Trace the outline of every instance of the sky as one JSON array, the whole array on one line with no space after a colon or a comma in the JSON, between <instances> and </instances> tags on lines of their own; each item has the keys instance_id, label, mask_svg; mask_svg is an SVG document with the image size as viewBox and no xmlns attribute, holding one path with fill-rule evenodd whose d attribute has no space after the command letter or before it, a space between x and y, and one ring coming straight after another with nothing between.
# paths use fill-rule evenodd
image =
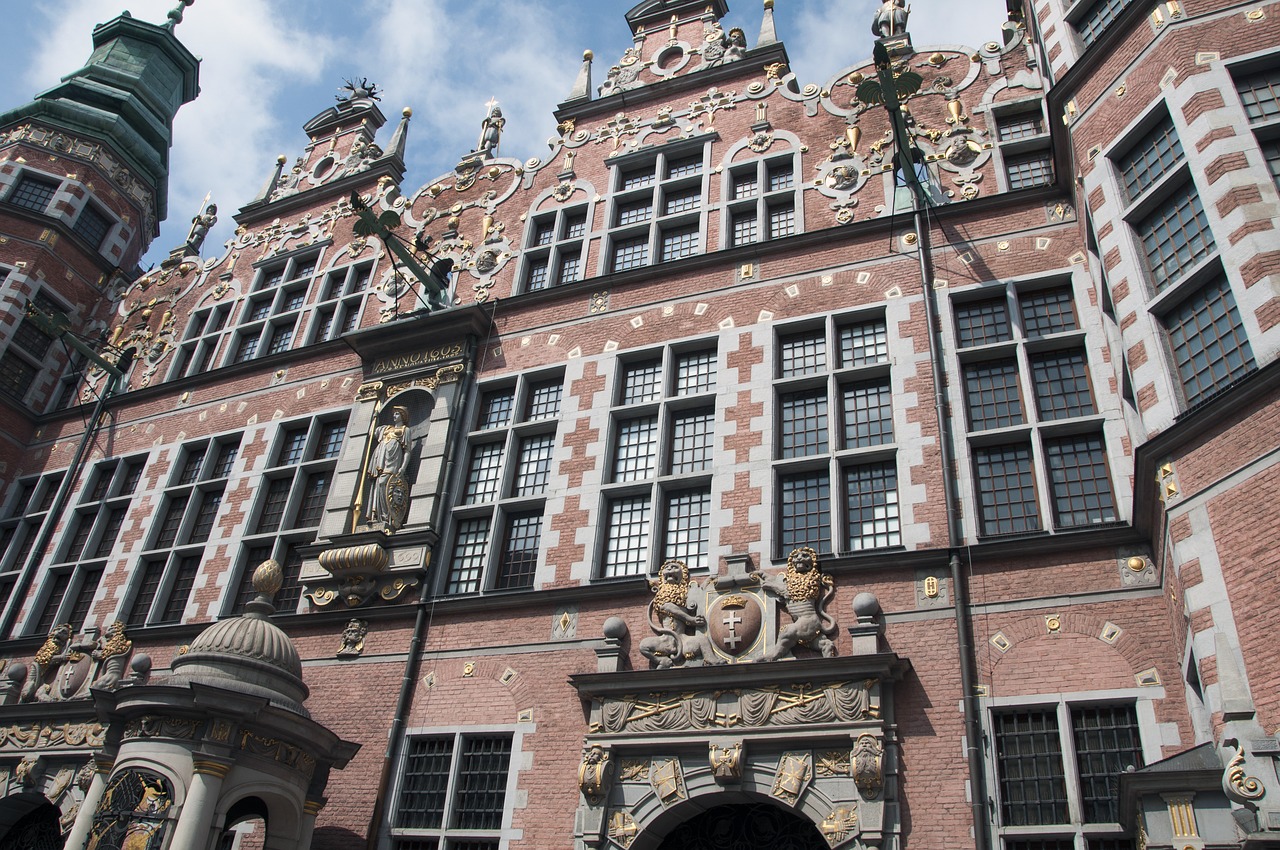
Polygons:
<instances>
[{"instance_id":1,"label":"sky","mask_svg":"<svg viewBox=\"0 0 1280 850\"><path fill-rule=\"evenodd\" d=\"M585 48L594 51L593 87L632 41L624 17L634 0L196 0L176 30L180 39L201 61L199 98L179 111L174 126L168 216L142 265L146 268L181 243L206 194L220 207L220 221L205 243L205 257L218 255L234 228L231 213L256 197L282 153L292 162L307 142L301 126L330 105L345 79L367 78L382 90L381 108L388 121L377 140L385 146L404 106L413 110L406 154L405 195L443 174L476 145L487 101L497 99L506 118L500 154L524 159L547 154L546 139L555 133L554 107L571 91ZM0 57L0 111L20 105L81 66L92 52L91 29L127 9L138 19L161 23L178 0L42 0L38 3L5 3L4 20L11 34ZM866 61L871 50L870 22L877 0L775 0L775 24L800 84L828 82L843 68ZM914 0L909 29L916 49L952 44L973 48L998 38L1006 17L1004 0ZM732 0L724 27L741 26L754 47L763 12L761 0Z\"/></svg>"}]
</instances>

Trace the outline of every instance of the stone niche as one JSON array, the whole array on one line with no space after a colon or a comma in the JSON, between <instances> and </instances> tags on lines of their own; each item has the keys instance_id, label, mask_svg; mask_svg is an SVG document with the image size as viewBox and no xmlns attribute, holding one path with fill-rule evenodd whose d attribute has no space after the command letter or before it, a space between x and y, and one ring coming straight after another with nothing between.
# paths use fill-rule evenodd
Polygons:
<instances>
[{"instance_id":1,"label":"stone niche","mask_svg":"<svg viewBox=\"0 0 1280 850\"><path fill-rule=\"evenodd\" d=\"M811 822L830 848L898 848L898 733L894 722L893 685L909 670L909 663L888 651L843 658L822 658L766 663L573 675L572 682L590 713L579 777L581 798L575 824L576 848L621 848L625 850L654 850L671 828L703 811L723 804L768 802Z\"/></svg>"},{"instance_id":2,"label":"stone niche","mask_svg":"<svg viewBox=\"0 0 1280 850\"><path fill-rule=\"evenodd\" d=\"M479 308L464 308L413 317L348 335L345 339L362 357L365 375L353 401L343 446L316 543L305 558L301 574L305 595L320 610L346 610L373 604L411 601L421 592L438 534L434 524L451 469L450 454L463 446L467 423L463 421L477 357L489 328L489 315Z\"/></svg>"}]
</instances>

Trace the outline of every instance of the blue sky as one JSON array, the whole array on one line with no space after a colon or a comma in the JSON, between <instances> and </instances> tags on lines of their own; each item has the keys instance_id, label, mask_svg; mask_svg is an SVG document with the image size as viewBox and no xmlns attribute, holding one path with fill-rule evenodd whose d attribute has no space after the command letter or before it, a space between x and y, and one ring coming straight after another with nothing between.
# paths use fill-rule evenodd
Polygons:
<instances>
[{"instance_id":1,"label":"blue sky","mask_svg":"<svg viewBox=\"0 0 1280 850\"><path fill-rule=\"evenodd\" d=\"M344 78L367 77L383 90L382 108L389 121L378 139L385 144L404 106L413 108L407 155L406 195L445 172L475 145L487 100L497 98L507 119L501 154L525 159L544 154L555 123L550 113L572 88L584 49L594 50L593 84L598 84L631 41L623 15L638 0L196 0L176 32L201 62L201 96L179 112L176 122L168 217L143 266L159 259L182 240L207 191L221 208L221 220L205 244L205 256L217 255L232 230L231 212L255 197L280 154L295 158L306 142L301 126L331 103ZM18 105L80 66L91 52L91 28L128 8L135 17L159 23L178 0L44 0L5 9L10 36L0 58L0 110ZM775 24L801 83L825 83L843 68L866 60L871 50L870 20L877 0L776 0ZM1006 17L1004 0L914 0L910 28L916 47L958 44L973 48L996 38ZM726 26L741 26L753 47L763 13L761 0L731 0Z\"/></svg>"}]
</instances>

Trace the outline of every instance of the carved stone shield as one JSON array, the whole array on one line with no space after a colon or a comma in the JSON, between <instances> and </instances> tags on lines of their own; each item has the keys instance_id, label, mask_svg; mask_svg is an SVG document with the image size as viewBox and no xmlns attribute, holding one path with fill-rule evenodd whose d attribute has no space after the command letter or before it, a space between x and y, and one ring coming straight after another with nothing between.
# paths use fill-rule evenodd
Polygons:
<instances>
[{"instance_id":1,"label":"carved stone shield","mask_svg":"<svg viewBox=\"0 0 1280 850\"><path fill-rule=\"evenodd\" d=\"M706 616L708 633L716 650L732 658L741 658L754 648L763 636L764 612L759 600L754 594L739 592L717 596L708 607Z\"/></svg>"},{"instance_id":2,"label":"carved stone shield","mask_svg":"<svg viewBox=\"0 0 1280 850\"><path fill-rule=\"evenodd\" d=\"M73 652L68 659L57 671L55 681L51 682L53 692L61 699L68 699L77 695L85 684L89 677L93 663L88 655L80 652Z\"/></svg>"},{"instance_id":3,"label":"carved stone shield","mask_svg":"<svg viewBox=\"0 0 1280 850\"><path fill-rule=\"evenodd\" d=\"M393 473L389 475L385 484L387 509L389 516L384 519L390 530L397 530L402 527L407 513L409 493L409 486L402 476Z\"/></svg>"}]
</instances>

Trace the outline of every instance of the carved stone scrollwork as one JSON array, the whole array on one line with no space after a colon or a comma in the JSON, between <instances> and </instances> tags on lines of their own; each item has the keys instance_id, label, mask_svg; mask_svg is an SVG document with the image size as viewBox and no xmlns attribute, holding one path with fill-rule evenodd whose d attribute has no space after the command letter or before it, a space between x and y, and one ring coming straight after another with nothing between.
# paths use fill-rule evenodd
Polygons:
<instances>
[{"instance_id":1,"label":"carved stone scrollwork","mask_svg":"<svg viewBox=\"0 0 1280 850\"><path fill-rule=\"evenodd\" d=\"M1228 764L1224 773L1222 787L1227 797L1234 801L1255 810L1255 802L1265 796L1265 787L1259 779L1249 775L1245 767L1246 760L1244 746L1235 738L1223 740L1223 746L1234 748L1236 752Z\"/></svg>"},{"instance_id":2,"label":"carved stone scrollwork","mask_svg":"<svg viewBox=\"0 0 1280 850\"><path fill-rule=\"evenodd\" d=\"M607 798L612 779L614 766L609 753L597 745L586 750L579 771L579 787L585 799L592 805L599 805Z\"/></svg>"}]
</instances>

